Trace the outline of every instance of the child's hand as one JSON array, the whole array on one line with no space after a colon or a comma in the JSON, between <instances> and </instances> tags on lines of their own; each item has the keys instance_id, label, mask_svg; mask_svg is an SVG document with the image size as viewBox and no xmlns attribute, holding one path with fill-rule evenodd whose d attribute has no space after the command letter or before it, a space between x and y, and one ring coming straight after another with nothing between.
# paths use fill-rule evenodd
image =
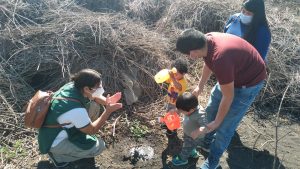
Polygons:
<instances>
[{"instance_id":1,"label":"child's hand","mask_svg":"<svg viewBox=\"0 0 300 169\"><path fill-rule=\"evenodd\" d=\"M171 109L168 111L172 114L176 113L177 115L177 109L175 108Z\"/></svg>"},{"instance_id":2,"label":"child's hand","mask_svg":"<svg viewBox=\"0 0 300 169\"><path fill-rule=\"evenodd\" d=\"M162 91L163 87L163 83L159 84L159 86Z\"/></svg>"},{"instance_id":3,"label":"child's hand","mask_svg":"<svg viewBox=\"0 0 300 169\"><path fill-rule=\"evenodd\" d=\"M175 78L174 74L172 70L169 70L169 73L170 77L172 80L175 79Z\"/></svg>"},{"instance_id":4,"label":"child's hand","mask_svg":"<svg viewBox=\"0 0 300 169\"><path fill-rule=\"evenodd\" d=\"M207 132L207 131L206 127L200 127L200 128L193 131L192 130L191 136L194 140L195 139L199 137L200 135L208 133Z\"/></svg>"}]
</instances>

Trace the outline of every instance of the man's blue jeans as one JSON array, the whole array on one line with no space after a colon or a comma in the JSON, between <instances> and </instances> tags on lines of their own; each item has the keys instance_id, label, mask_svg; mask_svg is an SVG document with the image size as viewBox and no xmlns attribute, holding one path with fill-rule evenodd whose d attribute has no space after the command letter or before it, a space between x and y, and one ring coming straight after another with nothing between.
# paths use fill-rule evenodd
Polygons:
<instances>
[{"instance_id":1,"label":"man's blue jeans","mask_svg":"<svg viewBox=\"0 0 300 169\"><path fill-rule=\"evenodd\" d=\"M233 135L240 122L250 106L264 85L264 80L258 84L252 87L246 88L234 88L234 98L230 108L222 123L215 131L210 133L206 135L204 141L210 145L210 153L208 158L206 161L208 167L203 166L204 169L208 168L213 169L218 165L220 158L229 145ZM206 108L207 116L208 123L214 120L218 111L219 105L222 98L222 94L220 89L220 85L217 83L212 89L210 98L208 104Z\"/></svg>"}]
</instances>

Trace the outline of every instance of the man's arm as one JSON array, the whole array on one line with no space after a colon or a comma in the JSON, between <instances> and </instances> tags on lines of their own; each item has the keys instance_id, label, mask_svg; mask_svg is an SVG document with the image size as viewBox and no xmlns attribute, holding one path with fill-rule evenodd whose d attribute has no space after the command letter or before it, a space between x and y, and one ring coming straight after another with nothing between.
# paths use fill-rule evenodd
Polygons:
<instances>
[{"instance_id":1,"label":"man's arm","mask_svg":"<svg viewBox=\"0 0 300 169\"><path fill-rule=\"evenodd\" d=\"M198 96L203 90L205 84L206 84L212 73L212 72L206 64L205 65L205 62L202 70L202 74L197 87L194 89L193 94L196 96Z\"/></svg>"},{"instance_id":2,"label":"man's arm","mask_svg":"<svg viewBox=\"0 0 300 169\"><path fill-rule=\"evenodd\" d=\"M209 131L206 125L206 118L205 111L199 110L200 112L199 111L200 116L198 116L195 118L193 119L198 123L200 127L197 129L191 132L191 137L194 139L198 138L200 135L204 135L208 133Z\"/></svg>"},{"instance_id":3,"label":"man's arm","mask_svg":"<svg viewBox=\"0 0 300 169\"><path fill-rule=\"evenodd\" d=\"M234 82L230 82L230 83L224 85L220 85L221 91L223 96L222 97L217 114L214 121L213 121L208 124L207 125L208 131L210 132L214 130L219 127L219 126L223 121L229 110L233 100L234 96Z\"/></svg>"}]
</instances>

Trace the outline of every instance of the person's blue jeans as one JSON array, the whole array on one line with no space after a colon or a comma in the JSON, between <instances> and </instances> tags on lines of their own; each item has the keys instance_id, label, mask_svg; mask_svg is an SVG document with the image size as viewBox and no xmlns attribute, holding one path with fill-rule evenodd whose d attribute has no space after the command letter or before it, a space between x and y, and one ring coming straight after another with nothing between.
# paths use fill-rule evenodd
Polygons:
<instances>
[{"instance_id":1,"label":"person's blue jeans","mask_svg":"<svg viewBox=\"0 0 300 169\"><path fill-rule=\"evenodd\" d=\"M208 133L205 137L204 141L210 145L210 152L208 158L202 166L201 169L214 169L218 166L219 160L223 153L227 148L237 127L250 106L257 96L264 85L264 80L258 84L252 87L246 88L234 88L234 98L230 108L222 123L214 132ZM210 98L208 104L206 108L207 116L208 123L214 120L218 111L219 105L222 98L222 94L221 92L220 85L217 83L213 88L211 92Z\"/></svg>"}]
</instances>

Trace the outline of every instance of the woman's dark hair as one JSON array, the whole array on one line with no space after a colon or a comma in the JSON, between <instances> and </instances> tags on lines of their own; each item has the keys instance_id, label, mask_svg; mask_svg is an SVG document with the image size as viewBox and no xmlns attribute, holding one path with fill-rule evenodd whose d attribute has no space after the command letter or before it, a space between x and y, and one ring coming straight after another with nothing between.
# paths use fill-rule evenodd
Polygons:
<instances>
[{"instance_id":1,"label":"woman's dark hair","mask_svg":"<svg viewBox=\"0 0 300 169\"><path fill-rule=\"evenodd\" d=\"M196 96L189 92L184 92L182 95L178 96L177 100L176 101L176 108L184 111L188 111L187 112L191 110L192 109L197 108L198 104L198 100Z\"/></svg>"},{"instance_id":2,"label":"woman's dark hair","mask_svg":"<svg viewBox=\"0 0 300 169\"><path fill-rule=\"evenodd\" d=\"M171 64L172 68L175 67L178 72L182 74L188 73L188 64L186 60L179 58L177 59L176 59L174 63Z\"/></svg>"},{"instance_id":3,"label":"woman's dark hair","mask_svg":"<svg viewBox=\"0 0 300 169\"><path fill-rule=\"evenodd\" d=\"M206 42L206 38L204 34L201 32L192 28L184 30L178 38L176 44L176 49L180 52L184 54L189 55L191 50L194 50L201 49L205 46Z\"/></svg>"},{"instance_id":4,"label":"woman's dark hair","mask_svg":"<svg viewBox=\"0 0 300 169\"><path fill-rule=\"evenodd\" d=\"M75 74L71 77L71 81L73 81L76 88L81 91L83 88L87 86L87 87L92 88L96 86L98 83L100 86L101 78L101 74L98 72L92 69L83 69Z\"/></svg>"},{"instance_id":5,"label":"woman's dark hair","mask_svg":"<svg viewBox=\"0 0 300 169\"><path fill-rule=\"evenodd\" d=\"M253 45L256 40L256 35L259 28L259 27L263 25L267 27L268 30L270 30L266 16L265 12L265 8L264 1L262 0L248 0L244 2L242 6L247 10L253 13L254 14L249 28L246 33L245 33L243 38Z\"/></svg>"}]
</instances>

